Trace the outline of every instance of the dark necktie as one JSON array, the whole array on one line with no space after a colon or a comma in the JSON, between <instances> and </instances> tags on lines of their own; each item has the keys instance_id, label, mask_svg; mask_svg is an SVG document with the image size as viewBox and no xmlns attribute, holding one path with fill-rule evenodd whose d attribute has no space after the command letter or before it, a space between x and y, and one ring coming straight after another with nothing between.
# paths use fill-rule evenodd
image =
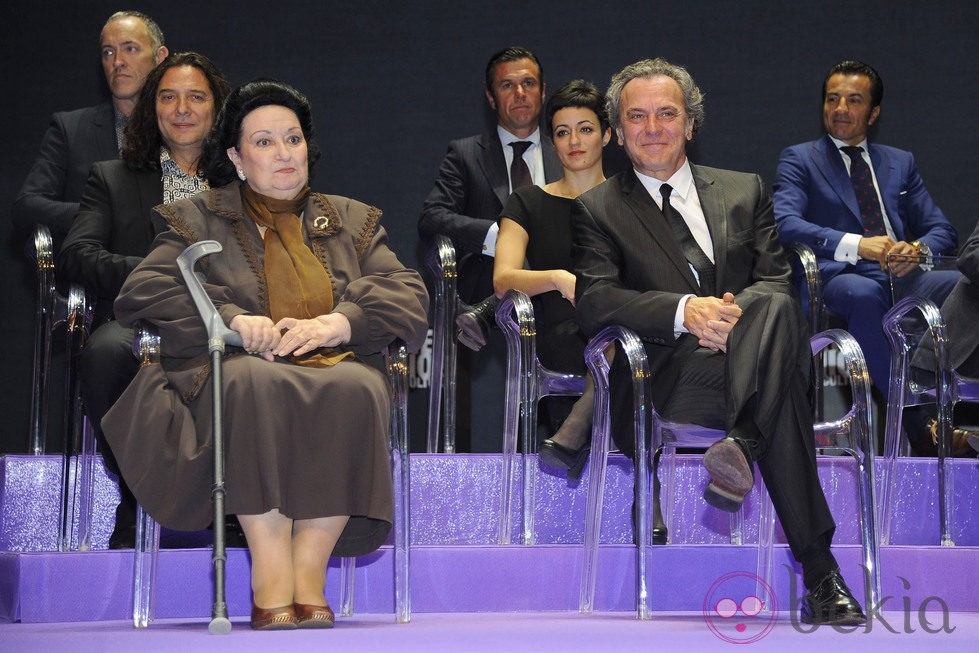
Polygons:
<instances>
[{"instance_id":1,"label":"dark necktie","mask_svg":"<svg viewBox=\"0 0 979 653\"><path fill-rule=\"evenodd\" d=\"M514 191L518 188L523 186L532 185L533 182L530 170L523 158L523 154L533 143L529 141L515 141L509 144L513 149L513 160L510 167L511 190Z\"/></svg>"},{"instance_id":2,"label":"dark necktie","mask_svg":"<svg viewBox=\"0 0 979 653\"><path fill-rule=\"evenodd\" d=\"M854 188L864 228L864 235L868 237L886 235L886 229L884 224L883 215L870 168L862 156L862 148L857 146L844 146L839 148L850 157L850 175Z\"/></svg>"},{"instance_id":3,"label":"dark necktie","mask_svg":"<svg viewBox=\"0 0 979 653\"><path fill-rule=\"evenodd\" d=\"M667 221L671 226L685 258L694 269L697 274L701 290L701 296L713 296L715 281L715 269L713 264L696 241L683 218L671 205L669 199L673 189L669 184L662 184L660 188L662 199L662 212Z\"/></svg>"}]
</instances>

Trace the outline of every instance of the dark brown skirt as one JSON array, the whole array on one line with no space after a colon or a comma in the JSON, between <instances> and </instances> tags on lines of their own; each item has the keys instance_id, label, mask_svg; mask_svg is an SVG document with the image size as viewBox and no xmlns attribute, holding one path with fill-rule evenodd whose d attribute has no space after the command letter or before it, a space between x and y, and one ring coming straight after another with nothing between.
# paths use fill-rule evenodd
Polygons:
<instances>
[{"instance_id":1,"label":"dark brown skirt","mask_svg":"<svg viewBox=\"0 0 979 653\"><path fill-rule=\"evenodd\" d=\"M334 550L335 555L360 555L374 550L386 540L391 525L393 500L389 462L390 390L382 373L358 361L344 361L329 368L307 368L280 362L271 363L254 356L232 356L223 361L226 510L229 514L262 514L274 508L293 520L342 515L352 516ZM134 381L102 422L103 428L126 480L143 507L162 525L177 530L199 530L212 521L213 510L210 495L213 481L212 426L212 393L210 379L189 406L182 404L160 364L142 368Z\"/></svg>"}]
</instances>

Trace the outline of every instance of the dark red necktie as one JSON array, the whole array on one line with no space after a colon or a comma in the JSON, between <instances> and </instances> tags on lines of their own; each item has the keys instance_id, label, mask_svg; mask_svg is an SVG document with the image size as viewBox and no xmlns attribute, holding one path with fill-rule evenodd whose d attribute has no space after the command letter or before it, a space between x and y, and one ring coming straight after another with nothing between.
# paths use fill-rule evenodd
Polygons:
<instances>
[{"instance_id":1,"label":"dark red necktie","mask_svg":"<svg viewBox=\"0 0 979 653\"><path fill-rule=\"evenodd\" d=\"M863 148L856 146L844 146L839 148L850 157L850 175L854 188L864 228L864 235L868 237L886 235L886 229L880 204L870 168L862 156Z\"/></svg>"},{"instance_id":2,"label":"dark red necktie","mask_svg":"<svg viewBox=\"0 0 979 653\"><path fill-rule=\"evenodd\" d=\"M532 185L533 182L530 170L523 158L523 154L533 143L529 141L515 141L509 144L513 149L513 160L510 167L511 190L514 191L518 188L523 186Z\"/></svg>"}]
</instances>

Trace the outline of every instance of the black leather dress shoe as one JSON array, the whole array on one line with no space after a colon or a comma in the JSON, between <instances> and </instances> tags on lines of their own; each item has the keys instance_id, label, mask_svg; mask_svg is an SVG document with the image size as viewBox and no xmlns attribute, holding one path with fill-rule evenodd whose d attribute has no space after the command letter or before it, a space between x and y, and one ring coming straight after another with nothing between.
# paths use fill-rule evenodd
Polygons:
<instances>
[{"instance_id":1,"label":"black leather dress shoe","mask_svg":"<svg viewBox=\"0 0 979 653\"><path fill-rule=\"evenodd\" d=\"M850 591L838 570L834 570L827 574L810 589L804 598L801 609L801 621L806 624L821 625L861 625L867 621L860 605Z\"/></svg>"},{"instance_id":2,"label":"black leather dress shoe","mask_svg":"<svg viewBox=\"0 0 979 653\"><path fill-rule=\"evenodd\" d=\"M712 478L704 492L704 498L710 505L728 512L736 512L741 506L745 497L752 489L754 482L754 477L749 448L738 438L726 437L713 444L705 453L703 463Z\"/></svg>"},{"instance_id":3,"label":"black leather dress shoe","mask_svg":"<svg viewBox=\"0 0 979 653\"><path fill-rule=\"evenodd\" d=\"M539 448L539 458L542 463L549 466L562 468L568 470L568 477L573 480L579 479L590 452L590 444L586 444L579 449L575 450L564 446L550 439L545 439Z\"/></svg>"},{"instance_id":4,"label":"black leather dress shoe","mask_svg":"<svg viewBox=\"0 0 979 653\"><path fill-rule=\"evenodd\" d=\"M495 323L495 312L500 300L495 295L491 295L478 303L456 316L457 336L458 341L473 351L478 351L486 344L490 326Z\"/></svg>"}]
</instances>

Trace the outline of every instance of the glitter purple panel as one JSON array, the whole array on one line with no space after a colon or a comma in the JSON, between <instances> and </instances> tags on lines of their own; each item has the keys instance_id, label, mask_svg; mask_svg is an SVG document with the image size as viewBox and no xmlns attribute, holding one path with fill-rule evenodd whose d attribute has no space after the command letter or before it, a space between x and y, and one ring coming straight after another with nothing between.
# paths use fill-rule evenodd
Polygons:
<instances>
[{"instance_id":1,"label":"glitter purple panel","mask_svg":"<svg viewBox=\"0 0 979 653\"><path fill-rule=\"evenodd\" d=\"M412 455L412 608L417 612L576 610L587 473L575 484L542 468L538 471L537 546L496 546L502 456L492 454L454 455ZM132 551L54 552L60 481L59 457L7 456L0 459L0 549L0 620L34 622L128 619L131 611ZM930 596L939 596L955 611L979 610L979 596L973 588L979 541L978 509L979 465L976 460L952 460L955 507L953 522L954 548L938 547L936 482L934 460L901 460L892 541L901 545L881 548L882 593L917 605ZM698 455L678 456L674 546L654 547L653 575L665 574L652 590L655 610L698 610L709 585L731 570L755 570L757 498L753 493L746 504L746 546L728 546L728 516L705 506L701 497L704 476ZM595 606L599 611L632 611L635 603L635 549L630 546L631 463L619 456L610 461ZM206 549L162 550L158 583L157 617L206 617L211 609L210 551ZM820 475L839 527L833 549L852 587L861 588L853 464L849 458L832 457L819 460ZM354 608L361 613L393 612L393 555L389 546L357 560ZM233 548L228 555L228 600L231 616L246 616L250 603L248 551ZM98 465L94 548L104 548L110 529L117 490ZM775 549L775 590L780 601L789 602L794 563L785 545ZM327 597L339 599L337 560L327 575Z\"/></svg>"},{"instance_id":2,"label":"glitter purple panel","mask_svg":"<svg viewBox=\"0 0 979 653\"><path fill-rule=\"evenodd\" d=\"M412 540L413 544L468 545L497 543L503 456L496 454L411 454ZM0 551L38 551L55 549L60 491L60 456L3 456L0 461ZM928 545L939 542L934 459L903 459L898 461L891 543ZM706 477L698 454L678 455L674 509L673 539L674 543L721 544L729 542L729 516L706 505L701 496ZM538 544L574 544L582 542L588 471L576 483L539 466L537 480L536 532ZM859 544L854 463L847 457L821 457L818 464L823 488L829 500L838 525L835 543ZM974 459L951 460L954 509L951 532L957 545L979 545L979 521L971 517L979 512L979 463ZM609 463L602 531L602 543L631 543L631 461L613 454ZM107 477L98 459L95 470L96 497L93 519L93 549L105 549L111 531L118 494L114 481ZM745 542L757 540L758 492L750 494L745 504ZM520 502L522 494L518 482L515 501ZM189 546L201 543L188 534ZM522 531L518 522L512 530L517 535ZM878 473L878 498L881 481ZM777 541L785 541L778 532Z\"/></svg>"}]
</instances>

